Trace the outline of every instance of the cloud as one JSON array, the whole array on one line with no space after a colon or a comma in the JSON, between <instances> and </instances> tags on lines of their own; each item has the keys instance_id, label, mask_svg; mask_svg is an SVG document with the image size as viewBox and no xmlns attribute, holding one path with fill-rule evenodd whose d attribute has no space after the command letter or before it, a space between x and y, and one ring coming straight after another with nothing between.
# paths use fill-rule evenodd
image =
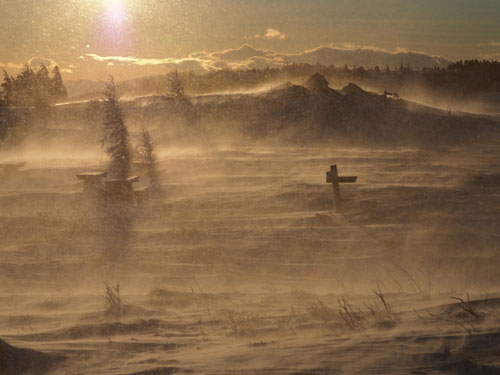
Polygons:
<instances>
[{"instance_id":1,"label":"cloud","mask_svg":"<svg viewBox=\"0 0 500 375\"><path fill-rule=\"evenodd\" d=\"M393 52L370 46L363 47L357 46L344 45L340 47L336 46L322 46L296 54L285 54L277 55L282 57L285 63L303 63L314 64L319 63L325 65L333 64L339 66L345 65L354 66L382 66L399 67L402 62L404 65L409 64L414 68L419 68L437 66L445 66L450 62L448 59L438 56L433 56L421 52L403 51L399 49Z\"/></svg>"},{"instance_id":2,"label":"cloud","mask_svg":"<svg viewBox=\"0 0 500 375\"><path fill-rule=\"evenodd\" d=\"M4 69L10 74L18 74L20 70L24 68L26 64L35 70L38 70L41 64L43 64L50 70L54 68L57 64L53 59L42 57L32 57L27 63L23 64L11 62L0 62L0 68ZM71 73L70 69L61 69L62 72Z\"/></svg>"},{"instance_id":3,"label":"cloud","mask_svg":"<svg viewBox=\"0 0 500 375\"><path fill-rule=\"evenodd\" d=\"M0 62L0 68L8 70L13 69L22 69L24 66L24 64L19 64L11 62Z\"/></svg>"},{"instance_id":4,"label":"cloud","mask_svg":"<svg viewBox=\"0 0 500 375\"><path fill-rule=\"evenodd\" d=\"M148 58L132 56L109 56L90 53L79 56L78 62L59 64L61 71L68 80L75 79L104 80L111 72L118 81L151 75L164 74L172 70L191 71L198 74L223 69L239 70L251 69L278 68L288 64L316 64L342 66L358 66L373 67L377 65L383 69L387 65L393 69L407 64L416 69L436 66L445 67L451 62L444 57L431 55L423 52L409 51L399 47L392 51L374 46L359 45L350 43L324 45L294 53L284 53L271 49L257 48L250 44L244 44L237 48L232 48L211 52L203 51L195 52L181 58L164 57ZM53 59L41 57L34 57L29 60L28 64L36 70L42 62L50 69L57 64ZM9 74L16 75L25 65L14 62L0 62L0 69L5 68ZM500 53L492 53L482 58L493 60L500 60Z\"/></svg>"},{"instance_id":5,"label":"cloud","mask_svg":"<svg viewBox=\"0 0 500 375\"><path fill-rule=\"evenodd\" d=\"M28 61L28 65L32 66L31 67L36 69L40 67L41 64L45 65L48 69L51 69L58 65L55 61L49 58L41 57L33 57Z\"/></svg>"},{"instance_id":6,"label":"cloud","mask_svg":"<svg viewBox=\"0 0 500 375\"><path fill-rule=\"evenodd\" d=\"M261 37L267 39L272 39L285 40L287 37L287 35L283 33L276 29L271 28L267 28L266 30L266 34L265 34Z\"/></svg>"},{"instance_id":7,"label":"cloud","mask_svg":"<svg viewBox=\"0 0 500 375\"><path fill-rule=\"evenodd\" d=\"M487 42L483 42L478 44L477 46L482 47L500 47L500 41L489 41Z\"/></svg>"},{"instance_id":8,"label":"cloud","mask_svg":"<svg viewBox=\"0 0 500 375\"><path fill-rule=\"evenodd\" d=\"M18 70L23 69L26 64L32 68L37 69L39 68L41 64L43 64L48 68L50 69L54 67L54 66L58 64L53 60L48 58L40 57L33 57L25 64L14 63L12 62L0 62L0 67L5 69L8 70Z\"/></svg>"},{"instance_id":9,"label":"cloud","mask_svg":"<svg viewBox=\"0 0 500 375\"><path fill-rule=\"evenodd\" d=\"M111 66L117 79L124 79L168 72L174 70L202 73L214 70L229 69L236 70L241 69L274 68L293 63L319 64L341 66L347 65L371 67L375 66L397 68L402 64L411 66L416 69L437 66L444 67L451 62L444 57L431 55L421 52L409 51L401 48L391 51L373 46L362 46L348 43L325 45L295 53L283 53L269 49L256 48L250 44L244 44L238 48L234 48L212 52L199 51L182 58L146 58L130 56L102 56L94 53L90 53L80 56L80 63L77 69L72 69L75 78L84 68L88 73L104 75L109 74Z\"/></svg>"},{"instance_id":10,"label":"cloud","mask_svg":"<svg viewBox=\"0 0 500 375\"><path fill-rule=\"evenodd\" d=\"M380 52L390 52L390 51L382 48L370 45L362 45L351 43L342 43L338 44L332 43L326 47L329 47L335 49L354 51L355 50L368 50ZM399 47L397 47L395 51L396 52L406 52L406 50ZM316 48L309 50L304 51L307 52L315 50Z\"/></svg>"},{"instance_id":11,"label":"cloud","mask_svg":"<svg viewBox=\"0 0 500 375\"><path fill-rule=\"evenodd\" d=\"M329 65L333 64L339 66L347 65L352 66L383 66L388 65L393 68L399 67L401 63L410 65L415 68L438 66L446 66L450 61L444 57L431 55L421 52L409 51L398 48L393 52L373 46L362 46L351 44L346 44L322 46L292 54L279 53L273 50L256 48L248 43L236 49L231 49L210 53L202 52L196 54L196 58L204 60L208 66L213 66L214 62L225 62L234 69L243 68L263 67L266 63L268 67L281 66L288 63L300 63Z\"/></svg>"},{"instance_id":12,"label":"cloud","mask_svg":"<svg viewBox=\"0 0 500 375\"><path fill-rule=\"evenodd\" d=\"M79 58L87 61L90 59L99 62L103 62L110 66L142 66L146 67L157 66L163 66L167 68L183 70L208 71L212 68L210 66L212 62L195 57L179 58L181 59L171 58L140 58L128 56L102 56L95 54L85 54Z\"/></svg>"},{"instance_id":13,"label":"cloud","mask_svg":"<svg viewBox=\"0 0 500 375\"><path fill-rule=\"evenodd\" d=\"M241 62L249 59L253 57L270 57L276 55L276 52L272 50L257 49L252 46L248 44L243 44L240 48L236 49L229 49L221 51L203 55L203 59L210 61L215 59L219 60L223 60L229 62Z\"/></svg>"},{"instance_id":14,"label":"cloud","mask_svg":"<svg viewBox=\"0 0 500 375\"><path fill-rule=\"evenodd\" d=\"M483 59L488 60L493 60L500 61L500 53L494 53L490 54L487 54L482 56Z\"/></svg>"},{"instance_id":15,"label":"cloud","mask_svg":"<svg viewBox=\"0 0 500 375\"><path fill-rule=\"evenodd\" d=\"M490 47L488 48L495 50L499 51L498 50L500 46L500 41L496 41L492 40L491 41L480 43L477 45L480 47ZM490 53L482 55L481 58L487 60L493 60L500 61L500 52L490 52Z\"/></svg>"}]
</instances>

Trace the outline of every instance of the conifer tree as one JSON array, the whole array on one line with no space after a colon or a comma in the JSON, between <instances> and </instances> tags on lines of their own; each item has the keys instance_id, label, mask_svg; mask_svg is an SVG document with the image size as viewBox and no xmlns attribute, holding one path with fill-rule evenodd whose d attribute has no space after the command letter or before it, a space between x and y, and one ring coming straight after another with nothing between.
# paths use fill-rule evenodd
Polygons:
<instances>
[{"instance_id":1,"label":"conifer tree","mask_svg":"<svg viewBox=\"0 0 500 375\"><path fill-rule=\"evenodd\" d=\"M52 106L55 102L55 99L52 94L51 89L51 80L49 76L49 72L47 68L44 64L40 64L40 68L35 74L34 102L35 117L42 127L46 127L48 123L50 117Z\"/></svg>"},{"instance_id":2,"label":"conifer tree","mask_svg":"<svg viewBox=\"0 0 500 375\"><path fill-rule=\"evenodd\" d=\"M20 74L16 78L14 82L13 99L17 107L23 107L29 109L35 106L35 92L36 78L35 74L30 66L26 64Z\"/></svg>"},{"instance_id":3,"label":"conifer tree","mask_svg":"<svg viewBox=\"0 0 500 375\"><path fill-rule=\"evenodd\" d=\"M142 161L147 164L147 168L148 176L150 180L150 185L153 191L159 191L159 178L157 168L158 161L157 156L155 149L155 145L149 132L143 124L141 131L140 139L139 142L138 151L141 156Z\"/></svg>"},{"instance_id":4,"label":"conifer tree","mask_svg":"<svg viewBox=\"0 0 500 375\"><path fill-rule=\"evenodd\" d=\"M62 79L59 68L57 65L53 68L52 75L53 73L52 82L52 95L55 101L58 102L67 98L67 92Z\"/></svg>"},{"instance_id":5,"label":"conifer tree","mask_svg":"<svg viewBox=\"0 0 500 375\"><path fill-rule=\"evenodd\" d=\"M10 105L12 100L13 90L13 77L9 76L9 75L5 69L3 69L4 77L4 81L1 86L3 90L3 95L2 100L5 105Z\"/></svg>"},{"instance_id":6,"label":"conifer tree","mask_svg":"<svg viewBox=\"0 0 500 375\"><path fill-rule=\"evenodd\" d=\"M8 105L5 100L0 100L0 144L2 144L11 134L17 123L17 118L12 110Z\"/></svg>"},{"instance_id":7,"label":"conifer tree","mask_svg":"<svg viewBox=\"0 0 500 375\"><path fill-rule=\"evenodd\" d=\"M51 84L52 86L51 80L49 76L49 72L47 68L44 64L40 64L40 68L36 73L35 75L36 79L36 84L37 94L42 95L47 98L48 101L52 101L48 98L51 96L51 89L52 91Z\"/></svg>"},{"instance_id":8,"label":"conifer tree","mask_svg":"<svg viewBox=\"0 0 500 375\"><path fill-rule=\"evenodd\" d=\"M7 138L21 140L33 126L39 126L46 127L51 117L53 105L58 101L66 97L67 95L58 67L54 67L54 76L51 80L47 67L42 63L36 73L27 63L16 77L11 77L4 69L3 74L3 81L0 92L1 116L0 120L2 128L0 131L0 140L6 140Z\"/></svg>"},{"instance_id":9,"label":"conifer tree","mask_svg":"<svg viewBox=\"0 0 500 375\"><path fill-rule=\"evenodd\" d=\"M177 70L173 71L175 72L170 73L168 78L169 82L170 90L177 98L183 98L184 96L184 88L182 82L179 77L179 74Z\"/></svg>"},{"instance_id":10,"label":"conifer tree","mask_svg":"<svg viewBox=\"0 0 500 375\"><path fill-rule=\"evenodd\" d=\"M123 179L127 178L130 170L130 166L129 135L128 130L125 124L123 114L117 96L115 84L111 75L106 87L106 98L104 102L105 118L104 126L103 130L104 134L101 142L103 146L106 146L106 151L111 159L111 166L110 170L112 177Z\"/></svg>"}]
</instances>

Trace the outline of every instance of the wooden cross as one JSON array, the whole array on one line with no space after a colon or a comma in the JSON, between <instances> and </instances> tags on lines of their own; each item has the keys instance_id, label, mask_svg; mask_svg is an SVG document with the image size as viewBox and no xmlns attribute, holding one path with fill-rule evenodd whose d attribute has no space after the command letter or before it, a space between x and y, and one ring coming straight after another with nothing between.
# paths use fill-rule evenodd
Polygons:
<instances>
[{"instance_id":1,"label":"wooden cross","mask_svg":"<svg viewBox=\"0 0 500 375\"><path fill-rule=\"evenodd\" d=\"M357 181L357 176L350 176L342 177L338 176L337 165L331 165L329 172L326 172L326 183L332 183L334 199L335 211L339 213L341 212L340 186L339 183L353 183Z\"/></svg>"}]
</instances>

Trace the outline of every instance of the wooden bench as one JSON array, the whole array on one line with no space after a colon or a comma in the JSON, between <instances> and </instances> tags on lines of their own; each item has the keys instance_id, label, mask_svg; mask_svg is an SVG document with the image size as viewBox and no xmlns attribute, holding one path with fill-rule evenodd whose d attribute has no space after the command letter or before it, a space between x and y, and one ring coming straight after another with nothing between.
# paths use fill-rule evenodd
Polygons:
<instances>
[{"instance_id":1,"label":"wooden bench","mask_svg":"<svg viewBox=\"0 0 500 375\"><path fill-rule=\"evenodd\" d=\"M106 199L124 201L134 201L135 196L132 184L140 179L138 176L130 176L124 179L108 179L104 181L105 185L105 195Z\"/></svg>"},{"instance_id":2,"label":"wooden bench","mask_svg":"<svg viewBox=\"0 0 500 375\"><path fill-rule=\"evenodd\" d=\"M4 162L0 163L0 170L2 175L6 177L9 177L18 174L21 168L25 166L26 162L5 161L7 162Z\"/></svg>"},{"instance_id":3,"label":"wooden bench","mask_svg":"<svg viewBox=\"0 0 500 375\"><path fill-rule=\"evenodd\" d=\"M109 174L106 172L83 172L76 175L79 180L83 180L84 183L83 192L88 193L94 193L100 191L104 187L103 180Z\"/></svg>"}]
</instances>

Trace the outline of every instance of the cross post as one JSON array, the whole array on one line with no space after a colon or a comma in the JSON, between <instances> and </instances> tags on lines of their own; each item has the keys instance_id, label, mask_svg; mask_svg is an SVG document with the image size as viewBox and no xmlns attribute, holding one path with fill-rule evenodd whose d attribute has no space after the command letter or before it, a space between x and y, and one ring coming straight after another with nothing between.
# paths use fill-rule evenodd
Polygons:
<instances>
[{"instance_id":1,"label":"cross post","mask_svg":"<svg viewBox=\"0 0 500 375\"><path fill-rule=\"evenodd\" d=\"M357 181L357 176L348 176L342 177L338 176L337 165L330 165L330 171L326 173L326 183L332 183L334 199L334 204L335 212L340 213L342 208L341 207L340 187L340 183L353 183Z\"/></svg>"}]
</instances>

